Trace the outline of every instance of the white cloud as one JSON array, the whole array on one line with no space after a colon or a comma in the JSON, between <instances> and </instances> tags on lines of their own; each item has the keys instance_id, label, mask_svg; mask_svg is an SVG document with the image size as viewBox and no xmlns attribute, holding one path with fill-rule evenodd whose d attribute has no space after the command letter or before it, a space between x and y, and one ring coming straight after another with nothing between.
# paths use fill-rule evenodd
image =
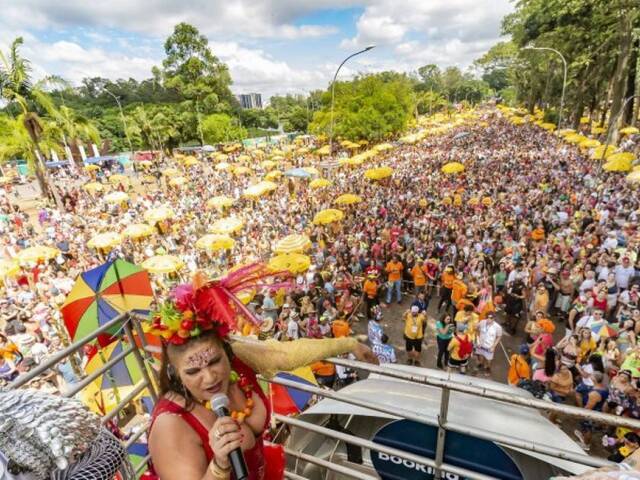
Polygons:
<instances>
[{"instance_id":1,"label":"white cloud","mask_svg":"<svg viewBox=\"0 0 640 480\"><path fill-rule=\"evenodd\" d=\"M311 2L292 0L273 1L269 0L148 0L142 1L118 0L91 2L84 0L66 0L59 2L48 0L0 0L3 13L2 22L8 25L30 25L36 28L76 28L79 24L88 27L102 27L120 29L156 36L167 36L178 22L187 22L197 26L202 32L210 36L215 35L280 38L286 39L316 37L335 33L338 29L329 25L295 24L295 20L318 9L350 6L353 1L327 0L315 0Z\"/></svg>"},{"instance_id":2,"label":"white cloud","mask_svg":"<svg viewBox=\"0 0 640 480\"><path fill-rule=\"evenodd\" d=\"M503 16L511 11L513 7L508 0L454 0L438 1L416 0L371 0L356 23L357 31L354 37L342 40L342 48L361 48L371 44L390 48L397 56L383 60L381 64L401 66L405 69L412 70L425 63L435 63L443 66L456 65L464 67L468 65L483 52L500 39L500 23Z\"/></svg>"}]
</instances>

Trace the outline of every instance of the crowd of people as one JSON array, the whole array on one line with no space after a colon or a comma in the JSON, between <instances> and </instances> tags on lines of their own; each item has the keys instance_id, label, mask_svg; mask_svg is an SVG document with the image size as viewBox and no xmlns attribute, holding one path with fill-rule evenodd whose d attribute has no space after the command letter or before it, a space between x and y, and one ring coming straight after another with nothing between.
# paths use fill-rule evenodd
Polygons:
<instances>
[{"instance_id":1,"label":"crowd of people","mask_svg":"<svg viewBox=\"0 0 640 480\"><path fill-rule=\"evenodd\" d=\"M48 206L27 213L9 194L1 197L2 258L11 259L28 246L45 245L57 248L60 254L49 261L23 265L14 278L5 278L0 301L0 379L7 381L45 359L66 341L58 309L73 286L76 275L117 256L137 264L152 256L165 253L177 256L185 266L175 273L151 276L159 299L178 281L200 270L212 277L251 260L270 260L276 241L290 234L304 234L310 239L310 268L295 274L292 289L257 292L250 303L262 325L244 334L284 340L365 334L381 363L404 361L413 366L431 365L457 373L488 376L529 390L538 397L614 414L640 418L640 296L639 231L640 195L621 173L607 173L587 153L533 124L514 125L496 109L484 109L461 124L411 144L399 144L360 167L342 166L325 173L332 185L313 190L308 179L281 177L276 191L257 198L243 198L243 191L269 172L255 157L239 160L242 151L230 152L228 163L250 166L250 173L239 175L220 168L204 153L196 164L185 168L170 157L147 169L138 167L128 180L113 187L129 194L126 203L105 203L100 192L88 193L82 183L104 179L108 185L109 171L69 176L64 182L54 173L65 209ZM160 206L169 206L175 215L154 225L155 234L139 239L126 239L108 251L89 248L89 239L99 232L120 231L132 223L145 223L144 213ZM195 243L217 219L237 217L243 224L231 249L215 252L197 249ZM312 366L320 384L336 388L356 380L355 372L322 361ZM35 379L37 387L59 391L78 381L78 370L66 362L48 377ZM639 446L635 432L604 432L604 441L616 459L625 457ZM315 212L335 207L334 198L343 193L357 194L363 201L342 207L344 219L323 225L313 224ZM378 182L365 178L361 170L375 164L391 166L394 175ZM286 158L289 167L318 166L315 156L292 153ZM588 449L597 425L584 422L575 433L583 448ZM176 167L189 181L182 185L170 186L171 176L160 174L165 167ZM208 208L207 199L222 195L235 199L233 205L223 208ZM441 167L452 160L464 164L463 173L443 174ZM506 334L518 341L517 351L501 353ZM502 378L496 378L496 357L509 364ZM424 345L435 345L434 354L423 352ZM626 149L636 148L632 140L625 143Z\"/></svg>"}]
</instances>

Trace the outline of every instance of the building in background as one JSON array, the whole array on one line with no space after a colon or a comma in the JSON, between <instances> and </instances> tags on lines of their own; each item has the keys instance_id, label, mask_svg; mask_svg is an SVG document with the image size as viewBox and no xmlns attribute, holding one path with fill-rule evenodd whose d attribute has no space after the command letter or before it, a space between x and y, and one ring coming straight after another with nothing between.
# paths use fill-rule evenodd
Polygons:
<instances>
[{"instance_id":1,"label":"building in background","mask_svg":"<svg viewBox=\"0 0 640 480\"><path fill-rule=\"evenodd\" d=\"M240 104L243 109L248 109L255 108L262 109L263 107L262 101L262 97L260 93L250 93L248 94L241 94L237 96L238 100Z\"/></svg>"}]
</instances>

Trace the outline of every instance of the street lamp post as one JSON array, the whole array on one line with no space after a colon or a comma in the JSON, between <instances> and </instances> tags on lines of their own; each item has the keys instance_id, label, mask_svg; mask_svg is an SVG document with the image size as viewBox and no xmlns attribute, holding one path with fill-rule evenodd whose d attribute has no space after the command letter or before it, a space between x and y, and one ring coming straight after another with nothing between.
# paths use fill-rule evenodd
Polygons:
<instances>
[{"instance_id":1,"label":"street lamp post","mask_svg":"<svg viewBox=\"0 0 640 480\"><path fill-rule=\"evenodd\" d=\"M119 108L121 119L123 124L124 132L128 142L130 149L130 151L133 155L133 149L131 141L127 131L127 126L125 118L121 104L118 97L111 92L107 89L103 87L103 91L104 91L112 97L113 97L117 104Z\"/></svg>"},{"instance_id":2,"label":"street lamp post","mask_svg":"<svg viewBox=\"0 0 640 480\"><path fill-rule=\"evenodd\" d=\"M373 49L376 45L372 45L365 48L366 49L361 50L350 55L344 59L337 69L334 75L332 82L332 94L330 116L330 139L329 137L330 154L332 154L333 129L334 127L334 109L335 91L335 87L336 79L341 68L349 59Z\"/></svg>"},{"instance_id":3,"label":"street lamp post","mask_svg":"<svg viewBox=\"0 0 640 480\"><path fill-rule=\"evenodd\" d=\"M561 59L563 63L563 84L561 96L560 108L559 112L558 117L557 129L559 130L561 126L563 113L565 93L567 80L567 71L568 69L566 60L562 53L557 50L553 48L547 47L543 47L527 46L522 49L531 50L550 51L558 55Z\"/></svg>"}]
</instances>

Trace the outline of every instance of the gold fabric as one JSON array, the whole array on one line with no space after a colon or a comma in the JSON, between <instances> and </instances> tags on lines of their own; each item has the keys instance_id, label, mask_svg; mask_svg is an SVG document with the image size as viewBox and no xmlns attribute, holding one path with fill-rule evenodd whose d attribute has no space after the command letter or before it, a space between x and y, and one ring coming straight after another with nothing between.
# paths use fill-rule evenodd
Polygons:
<instances>
[{"instance_id":1,"label":"gold fabric","mask_svg":"<svg viewBox=\"0 0 640 480\"><path fill-rule=\"evenodd\" d=\"M257 373L271 377L279 371L290 371L326 358L350 352L354 350L358 342L355 337L342 337L344 338L316 339L303 339L287 342L281 342L274 340L259 341L255 340L247 340L232 343L232 349L235 355Z\"/></svg>"}]
</instances>

